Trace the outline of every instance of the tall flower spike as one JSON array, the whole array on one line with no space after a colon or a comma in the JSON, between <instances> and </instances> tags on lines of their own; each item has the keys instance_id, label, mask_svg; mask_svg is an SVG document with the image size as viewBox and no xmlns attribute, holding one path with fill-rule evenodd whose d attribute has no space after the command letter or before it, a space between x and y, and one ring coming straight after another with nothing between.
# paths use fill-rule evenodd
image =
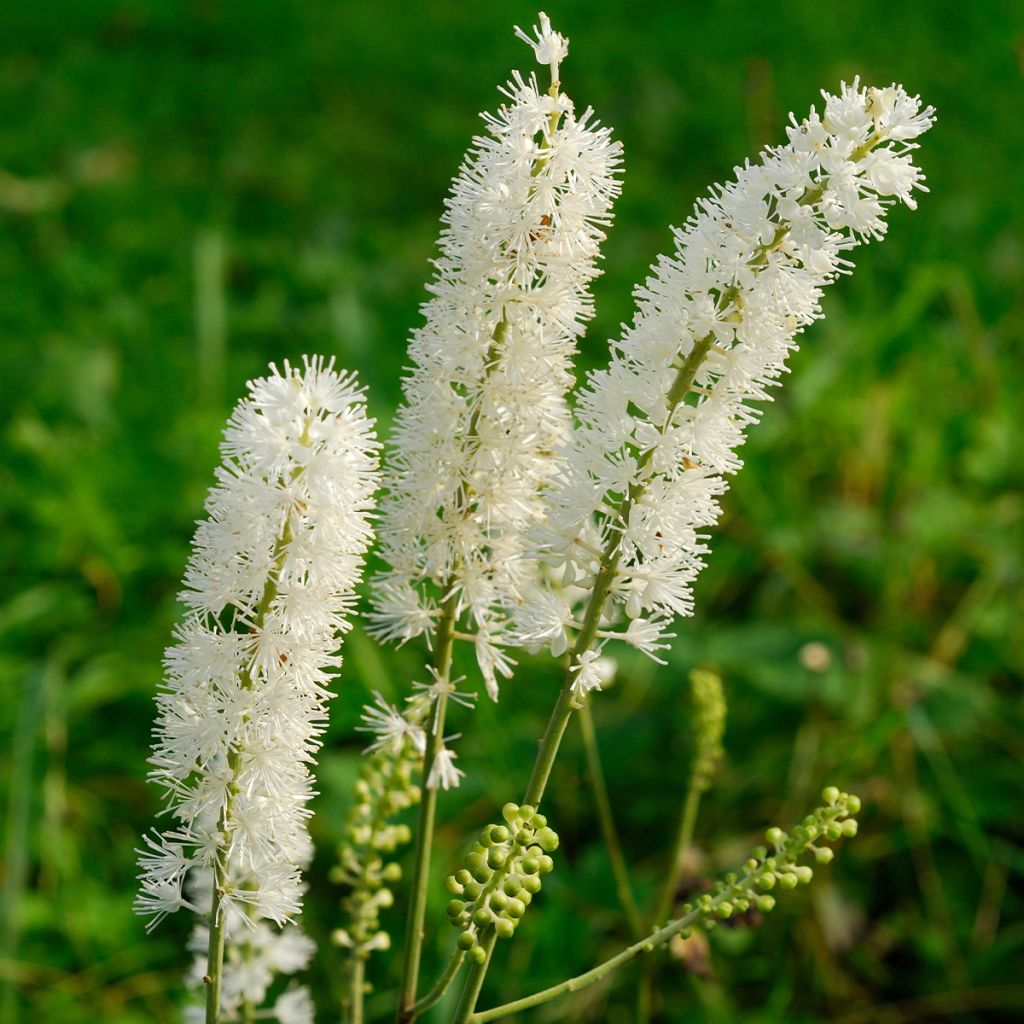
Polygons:
<instances>
[{"instance_id":1,"label":"tall flower spike","mask_svg":"<svg viewBox=\"0 0 1024 1024\"><path fill-rule=\"evenodd\" d=\"M852 267L845 255L859 243L884 236L888 208L895 198L913 208L913 190L924 190L922 174L912 161L913 140L931 126L935 112L897 86L864 90L857 79L834 96L823 92L825 109L788 128L789 144L765 150L758 163L736 168L736 178L699 201L684 229L675 233L675 255L660 257L638 293L638 313L620 341L613 342L609 368L592 374L579 400L580 426L567 453L568 471L551 493L537 545L552 565L564 565L564 581L595 592L598 617L588 624L600 647L609 636L618 636L654 657L673 616L692 613L692 586L707 550L703 529L716 522L727 476L742 466L736 451L760 413L750 403L769 400L769 389L778 384L798 334L821 314L822 289ZM581 627L567 601L551 592L525 601L515 632L520 643L564 648L563 625ZM608 628L616 609L632 621L624 632Z\"/></svg>"},{"instance_id":2,"label":"tall flower spike","mask_svg":"<svg viewBox=\"0 0 1024 1024\"><path fill-rule=\"evenodd\" d=\"M261 918L283 925L299 913L303 888L301 869L312 851L306 825L312 786L311 768L326 721L327 688L340 663L338 649L371 533L368 520L378 479L376 442L359 385L320 358L306 359L301 370L288 364L253 382L230 418L221 447L223 462L206 503L207 518L198 524L181 597L188 611L166 656L166 680L159 696L151 779L165 790L172 824L140 854L141 888L135 908L158 919L184 906L203 916L211 905L189 898L186 877L205 873L212 895L211 946L229 940L240 924L259 928Z\"/></svg>"},{"instance_id":3,"label":"tall flower spike","mask_svg":"<svg viewBox=\"0 0 1024 1024\"><path fill-rule=\"evenodd\" d=\"M541 493L557 472L553 452L570 430L565 394L572 383L571 363L583 326L593 313L590 287L619 185L620 147L589 109L577 118L571 100L557 89L557 69L568 47L543 15L537 41L526 38L541 62L550 64L556 83L545 95L534 78L516 73L503 91L507 101L495 115L484 115L486 134L475 139L447 198L431 299L422 307L426 323L412 334L411 361L391 448L389 493L383 501L380 525L381 554L391 567L373 581L372 630L382 640L403 642L432 630L445 600L454 600L461 631L474 636L479 665L491 696L497 696L497 675L509 675L510 663L500 648L507 609L531 585L532 569L523 564L525 533L541 517Z\"/></svg>"}]
</instances>

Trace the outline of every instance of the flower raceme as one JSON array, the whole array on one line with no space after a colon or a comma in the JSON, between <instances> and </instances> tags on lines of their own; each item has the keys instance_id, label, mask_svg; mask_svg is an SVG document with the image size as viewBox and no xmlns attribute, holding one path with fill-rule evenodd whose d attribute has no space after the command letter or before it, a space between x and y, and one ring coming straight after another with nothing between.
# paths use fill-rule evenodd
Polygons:
<instances>
[{"instance_id":1,"label":"flower raceme","mask_svg":"<svg viewBox=\"0 0 1024 1024\"><path fill-rule=\"evenodd\" d=\"M540 519L542 495L556 473L555 449L566 441L571 423L564 395L573 383L571 364L578 338L593 311L590 287L619 184L620 146L588 109L577 117L571 100L558 87L558 66L568 47L544 16L536 42L519 33L552 70L553 88L542 94L534 76L515 75L504 90L506 102L495 115L484 115L486 133L475 139L447 199L431 299L422 307L426 323L411 336L409 373L391 447L390 474L379 527L381 554L390 567L373 581L372 630L381 639L403 642L433 630L446 600L453 600L462 635L471 635L489 694L497 696L497 675L508 675L511 665L501 649L506 612L532 585L532 567L523 560L527 532Z\"/></svg>"},{"instance_id":2,"label":"flower raceme","mask_svg":"<svg viewBox=\"0 0 1024 1024\"><path fill-rule=\"evenodd\" d=\"M198 905L192 891L213 888L211 925L228 931L266 919L282 925L301 910L301 867L312 856L307 824L312 786L311 768L325 724L330 680L340 666L339 635L350 627L347 617L371 532L368 520L378 479L377 444L357 381L316 357L253 381L229 420L221 448L223 462L206 503L207 518L198 524L181 597L187 612L166 655L166 680L159 696L151 779L165 789L172 825L145 841L136 910L152 916L151 925L184 906L205 917L210 904Z\"/></svg>"},{"instance_id":3,"label":"flower raceme","mask_svg":"<svg viewBox=\"0 0 1024 1024\"><path fill-rule=\"evenodd\" d=\"M566 469L546 498L546 518L535 534L537 552L553 566L564 565L564 585L597 592L590 626L597 649L615 635L655 658L665 642L672 617L692 613L692 586L708 550L702 530L716 522L727 477L742 466L737 451L760 412L751 403L770 400L769 388L778 385L799 333L822 314L820 301L824 287L853 267L846 256L857 244L884 236L888 207L897 200L914 209L914 190L924 190L923 175L911 160L916 138L932 125L935 113L899 87L863 89L858 79L835 95L824 93L824 110L788 127L789 144L764 150L758 162L736 169L734 181L713 188L676 236L673 256L660 256L638 294L638 309L632 326L612 346L610 366L591 375L577 402L580 424L564 452ZM516 618L515 639L526 646L564 651L566 630L585 628L567 596L552 588L528 596ZM580 681L588 669L579 650L574 665ZM623 611L628 626L608 629Z\"/></svg>"}]
</instances>

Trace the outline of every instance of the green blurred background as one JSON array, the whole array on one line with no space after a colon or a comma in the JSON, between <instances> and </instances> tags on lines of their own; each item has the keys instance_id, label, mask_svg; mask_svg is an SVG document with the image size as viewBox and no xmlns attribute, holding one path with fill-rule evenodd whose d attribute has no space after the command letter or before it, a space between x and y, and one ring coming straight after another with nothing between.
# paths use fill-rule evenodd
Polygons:
<instances>
[{"instance_id":1,"label":"green blurred background","mask_svg":"<svg viewBox=\"0 0 1024 1024\"><path fill-rule=\"evenodd\" d=\"M689 765L687 669L705 663L722 669L730 705L725 769L701 810L694 875L731 867L767 824L799 819L829 781L863 796L862 835L760 926L717 930L703 977L674 962L662 971L663 1021L1017 1021L1024 1002L1024 756L1022 556L1024 541L1022 366L1022 6L1011 3L561 3L547 9L574 44L562 78L579 105L592 104L624 142L627 174L581 365L596 365L631 305L630 290L699 194L762 144L781 140L785 117L856 74L881 85L897 79L940 110L919 154L931 188L916 214L894 211L889 241L860 251L857 272L826 296L827 320L808 332L786 387L747 446L691 620L683 623L667 668L623 656L620 682L593 702L606 767L637 889L649 898L663 871ZM221 424L245 383L271 360L324 351L363 375L385 431L398 396L407 332L417 319L447 183L510 67L531 65L510 27L536 20L530 4L398 4L62 0L0 7L0 566L0 793L4 794L0 1014L3 1024L177 1021L186 920L169 920L149 939L131 911L136 837L152 823L158 795L143 782L153 701L191 531L212 474ZM553 781L548 812L564 837L555 876L490 975L482 1006L515 997L585 968L627 939L597 826L578 733L572 728ZM431 976L451 943L440 880L496 806L519 793L557 682L543 661L527 662L498 705L455 716L465 785L443 797L426 971ZM353 727L369 688L397 696L423 671L421 650L384 651L354 634L321 768L309 928L321 939L332 925L336 894L325 880L360 751ZM631 1022L636 972L622 971L611 984L521 1019ZM337 1020L339 962L327 942L311 976L324 1021ZM385 1020L395 976L375 960L371 1018Z\"/></svg>"}]
</instances>

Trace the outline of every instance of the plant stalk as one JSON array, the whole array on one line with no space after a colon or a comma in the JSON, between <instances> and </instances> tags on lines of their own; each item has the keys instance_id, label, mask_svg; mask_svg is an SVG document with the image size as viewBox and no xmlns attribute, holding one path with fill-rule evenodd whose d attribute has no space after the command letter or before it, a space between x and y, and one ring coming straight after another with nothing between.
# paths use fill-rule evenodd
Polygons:
<instances>
[{"instance_id":1,"label":"plant stalk","mask_svg":"<svg viewBox=\"0 0 1024 1024\"><path fill-rule=\"evenodd\" d=\"M423 930L428 891L429 873L437 800L437 789L430 787L427 783L438 752L442 746L448 692L442 685L433 707L429 724L423 763L422 790L417 827L412 880L412 893L407 924L397 1021L412 1019L406 1016L415 1003L423 938ZM458 597L451 592L443 603L435 637L435 668L442 683L448 684L450 674Z\"/></svg>"},{"instance_id":2,"label":"plant stalk","mask_svg":"<svg viewBox=\"0 0 1024 1024\"><path fill-rule=\"evenodd\" d=\"M585 704L580 710L579 720L587 762L600 823L614 877L619 900L634 938L640 938L643 933L642 923L630 880L612 808L601 761L593 719L589 704Z\"/></svg>"}]
</instances>

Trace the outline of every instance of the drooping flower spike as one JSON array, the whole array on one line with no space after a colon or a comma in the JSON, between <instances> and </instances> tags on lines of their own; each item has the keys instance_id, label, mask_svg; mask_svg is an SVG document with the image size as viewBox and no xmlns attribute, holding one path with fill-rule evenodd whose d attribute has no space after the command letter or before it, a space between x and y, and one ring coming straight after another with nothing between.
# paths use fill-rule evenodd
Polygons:
<instances>
[{"instance_id":1,"label":"drooping flower spike","mask_svg":"<svg viewBox=\"0 0 1024 1024\"><path fill-rule=\"evenodd\" d=\"M923 175L912 161L913 140L931 126L935 112L897 86L868 90L855 81L835 95L824 93L824 110L788 127L789 145L768 148L757 163L737 168L735 180L711 190L676 237L675 254L659 257L648 280L637 291L638 309L633 325L612 348L609 368L592 374L577 404L580 424L566 453L567 471L547 498L545 523L537 533L537 548L549 564L563 567L565 584L598 593L595 618L584 623L568 599L555 589L527 596L518 615L516 638L526 646L565 650L567 630L591 629L597 648L616 635L654 658L666 642L673 617L692 613L692 586L708 549L704 529L716 522L727 477L742 466L737 451L760 412L752 403L770 400L770 389L778 385L799 333L822 314L820 301L824 287L852 268L847 254L860 243L885 235L887 210L896 199L914 208L914 190L924 190ZM577 652L577 672L588 672L588 662ZM611 628L624 612L627 628Z\"/></svg>"}]
</instances>

